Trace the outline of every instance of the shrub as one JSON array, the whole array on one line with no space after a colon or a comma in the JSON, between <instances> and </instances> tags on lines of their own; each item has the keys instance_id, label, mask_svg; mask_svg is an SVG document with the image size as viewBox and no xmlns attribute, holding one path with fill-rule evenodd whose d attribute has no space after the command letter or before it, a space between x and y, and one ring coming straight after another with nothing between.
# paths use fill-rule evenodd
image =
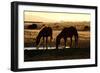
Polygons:
<instances>
[{"instance_id":1,"label":"shrub","mask_svg":"<svg viewBox=\"0 0 100 73\"><path fill-rule=\"evenodd\" d=\"M90 29L90 27L89 26L85 26L84 29L84 31L89 31Z\"/></svg>"},{"instance_id":2,"label":"shrub","mask_svg":"<svg viewBox=\"0 0 100 73\"><path fill-rule=\"evenodd\" d=\"M29 29L37 29L37 24L31 24L33 25L29 25L28 28Z\"/></svg>"}]
</instances>

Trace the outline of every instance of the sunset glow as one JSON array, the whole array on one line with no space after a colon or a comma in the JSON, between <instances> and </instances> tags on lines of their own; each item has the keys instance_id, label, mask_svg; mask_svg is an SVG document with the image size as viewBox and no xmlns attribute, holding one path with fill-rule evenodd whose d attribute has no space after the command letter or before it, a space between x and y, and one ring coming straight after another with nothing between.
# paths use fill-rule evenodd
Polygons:
<instances>
[{"instance_id":1,"label":"sunset glow","mask_svg":"<svg viewBox=\"0 0 100 73\"><path fill-rule=\"evenodd\" d=\"M70 21L75 21L73 22L82 21L90 21L90 14L78 13L66 13L68 12L64 13L60 13L56 12L58 13L54 12L35 12L29 11L25 11L24 14L24 20L27 21L31 21L35 22L33 21L44 22L56 22L67 21L65 22Z\"/></svg>"}]
</instances>

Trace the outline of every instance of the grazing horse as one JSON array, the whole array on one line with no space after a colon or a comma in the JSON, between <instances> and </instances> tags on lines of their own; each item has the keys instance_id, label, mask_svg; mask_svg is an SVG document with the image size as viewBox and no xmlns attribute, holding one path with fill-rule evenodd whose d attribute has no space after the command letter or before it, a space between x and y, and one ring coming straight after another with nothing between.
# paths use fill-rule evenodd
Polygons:
<instances>
[{"instance_id":1,"label":"grazing horse","mask_svg":"<svg viewBox=\"0 0 100 73\"><path fill-rule=\"evenodd\" d=\"M46 37L46 49L48 46L47 47L48 41L48 37L50 37L50 43L52 39L52 28L50 27L44 26L40 31L37 36L36 39L36 45L38 50L39 46L40 40L43 36L43 49L44 47L44 43Z\"/></svg>"},{"instance_id":2,"label":"grazing horse","mask_svg":"<svg viewBox=\"0 0 100 73\"><path fill-rule=\"evenodd\" d=\"M70 46L71 48L72 46L72 38L74 35L75 41L75 49L78 45L78 33L76 28L72 26L70 27L66 28L68 27L66 27L60 32L56 38L56 49L58 49L58 45L60 44L60 40L63 38L65 43L63 44L65 44L64 47L65 49L66 45L66 42L68 37L69 37L71 41Z\"/></svg>"}]
</instances>

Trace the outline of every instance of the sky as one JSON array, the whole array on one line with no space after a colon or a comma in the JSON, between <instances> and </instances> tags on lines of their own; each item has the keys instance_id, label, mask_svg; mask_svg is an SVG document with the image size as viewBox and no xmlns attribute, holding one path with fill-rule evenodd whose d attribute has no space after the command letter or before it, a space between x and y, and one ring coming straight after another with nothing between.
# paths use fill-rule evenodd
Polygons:
<instances>
[{"instance_id":1,"label":"sky","mask_svg":"<svg viewBox=\"0 0 100 73\"><path fill-rule=\"evenodd\" d=\"M65 12L67 13L53 12L40 12L28 11L24 11L24 21L28 21L37 22L59 22L63 21L67 22L68 21L77 22L86 21L90 21L90 14L78 13L69 13Z\"/></svg>"}]
</instances>

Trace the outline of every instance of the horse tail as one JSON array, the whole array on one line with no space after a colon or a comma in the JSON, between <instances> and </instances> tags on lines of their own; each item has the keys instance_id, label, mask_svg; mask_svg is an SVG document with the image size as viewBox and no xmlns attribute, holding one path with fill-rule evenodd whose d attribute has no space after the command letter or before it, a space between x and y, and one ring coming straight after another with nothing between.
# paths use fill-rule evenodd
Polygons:
<instances>
[{"instance_id":1,"label":"horse tail","mask_svg":"<svg viewBox=\"0 0 100 73\"><path fill-rule=\"evenodd\" d=\"M77 29L74 36L75 36L75 48L78 47L78 41L79 37Z\"/></svg>"},{"instance_id":2,"label":"horse tail","mask_svg":"<svg viewBox=\"0 0 100 73\"><path fill-rule=\"evenodd\" d=\"M52 34L52 28L50 28L50 42L51 42L53 38L52 36L53 32Z\"/></svg>"},{"instance_id":3,"label":"horse tail","mask_svg":"<svg viewBox=\"0 0 100 73\"><path fill-rule=\"evenodd\" d=\"M53 40L52 33L52 28L50 28L50 33L49 31L50 35L50 48L52 44L52 38Z\"/></svg>"}]
</instances>

